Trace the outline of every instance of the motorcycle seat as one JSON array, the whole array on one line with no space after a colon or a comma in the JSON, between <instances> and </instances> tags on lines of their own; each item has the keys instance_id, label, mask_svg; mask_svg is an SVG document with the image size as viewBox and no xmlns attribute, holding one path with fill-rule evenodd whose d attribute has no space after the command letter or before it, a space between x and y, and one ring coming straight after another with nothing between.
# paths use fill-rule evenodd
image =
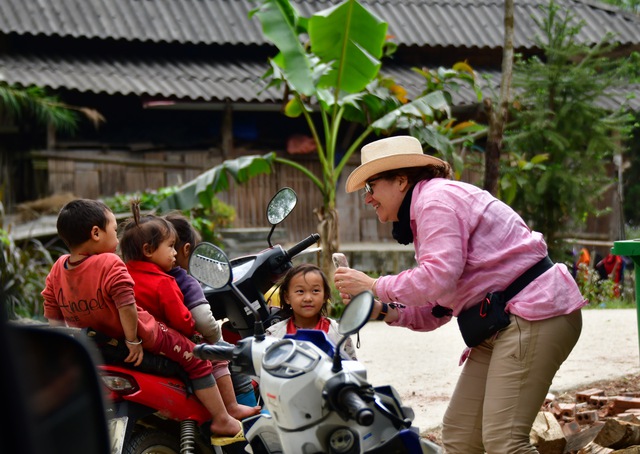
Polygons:
<instances>
[{"instance_id":1,"label":"motorcycle seat","mask_svg":"<svg viewBox=\"0 0 640 454\"><path fill-rule=\"evenodd\" d=\"M139 366L134 366L130 363L123 362L128 355L129 351L124 342L106 335L91 328L87 328L82 330L88 338L95 343L102 355L103 359L106 364L115 365L128 368L142 372L165 377L175 377L180 379L185 383L188 393L193 393L193 389L191 381L182 367L177 363L164 356L145 351L143 360Z\"/></svg>"}]
</instances>

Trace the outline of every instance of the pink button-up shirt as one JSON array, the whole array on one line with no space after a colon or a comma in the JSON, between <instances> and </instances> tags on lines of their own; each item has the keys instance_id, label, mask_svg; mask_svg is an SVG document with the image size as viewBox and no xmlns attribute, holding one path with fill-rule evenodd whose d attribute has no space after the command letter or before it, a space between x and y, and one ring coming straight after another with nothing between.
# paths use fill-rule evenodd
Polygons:
<instances>
[{"instance_id":1,"label":"pink button-up shirt","mask_svg":"<svg viewBox=\"0 0 640 454\"><path fill-rule=\"evenodd\" d=\"M547 246L541 234L530 230L518 214L507 205L474 185L440 178L418 182L413 193L410 214L417 266L396 275L379 277L375 291L382 301L394 301L406 305L392 325L405 326L418 331L430 331L449 321L450 317L438 318L431 315L431 308L437 304L453 309L454 316L477 303L490 291L501 291L529 268L547 255ZM565 264L556 264L509 301L507 307L509 312L528 320L539 320L570 313L587 304Z\"/></svg>"}]
</instances>

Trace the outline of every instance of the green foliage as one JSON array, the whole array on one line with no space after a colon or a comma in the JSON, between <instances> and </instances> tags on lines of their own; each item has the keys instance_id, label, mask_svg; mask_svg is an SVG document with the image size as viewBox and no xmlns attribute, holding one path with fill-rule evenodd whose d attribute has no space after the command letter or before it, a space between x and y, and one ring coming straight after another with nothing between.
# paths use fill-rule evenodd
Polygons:
<instances>
[{"instance_id":1,"label":"green foliage","mask_svg":"<svg viewBox=\"0 0 640 454\"><path fill-rule=\"evenodd\" d=\"M635 274L625 269L624 278L624 282L618 295L615 290L616 284L611 278L607 279L601 280L596 269L589 267L580 269L579 277L576 280L581 293L590 303L585 308L632 308L636 306L635 293ZM567 266L572 266L568 263ZM584 267L584 265L579 266Z\"/></svg>"},{"instance_id":2,"label":"green foliage","mask_svg":"<svg viewBox=\"0 0 640 454\"><path fill-rule=\"evenodd\" d=\"M61 102L57 96L49 95L43 88L35 86L25 87L20 87L2 82L0 74L0 113L19 122L29 115L42 125L51 125L61 131L72 133L76 130L79 112L96 126L105 121L104 117L96 110L84 107L72 106Z\"/></svg>"},{"instance_id":3,"label":"green foliage","mask_svg":"<svg viewBox=\"0 0 640 454\"><path fill-rule=\"evenodd\" d=\"M516 59L513 84L518 95L514 105L520 108L512 114L515 120L508 128L505 138L507 148L513 159L503 165L505 177L501 183L501 197L510 200L512 205L534 229L544 234L552 251L555 247L559 233L582 223L588 214L595 213L595 202L612 182L605 170L613 155L622 152L630 133L633 120L623 105L611 112L601 107L598 101L606 96L609 89L623 86L628 83L630 59L613 60L606 57L614 48L612 36L608 35L598 45L591 47L577 43L574 38L584 24L573 25L571 12L563 12L552 2L546 9L546 15L538 24L543 35L535 40L544 51L544 58ZM515 170L527 170L516 175Z\"/></svg>"},{"instance_id":4,"label":"green foliage","mask_svg":"<svg viewBox=\"0 0 640 454\"><path fill-rule=\"evenodd\" d=\"M215 197L211 197L205 206L196 202L188 208L181 210L182 214L189 218L193 227L200 232L203 240L221 245L219 229L230 227L236 216L236 212L234 208ZM125 194L118 194L103 200L115 213L125 213L130 212L130 202L135 199L140 201L140 208L144 211L154 211L160 206L168 203L164 201L171 198L179 190L177 186L161 188L157 190L141 191Z\"/></svg>"},{"instance_id":5,"label":"green foliage","mask_svg":"<svg viewBox=\"0 0 640 454\"><path fill-rule=\"evenodd\" d=\"M630 240L635 239L640 239L640 226L636 225L629 225L629 224L625 226L625 235L626 239Z\"/></svg>"},{"instance_id":6,"label":"green foliage","mask_svg":"<svg viewBox=\"0 0 640 454\"><path fill-rule=\"evenodd\" d=\"M173 194L177 189L177 187L173 187L166 187L155 190L140 191L126 194L117 193L113 196L103 199L103 202L109 206L114 213L125 213L130 212L130 204L132 200L138 200L140 203L140 210L147 211L155 210L162 201Z\"/></svg>"},{"instance_id":7,"label":"green foliage","mask_svg":"<svg viewBox=\"0 0 640 454\"><path fill-rule=\"evenodd\" d=\"M19 247L5 229L0 228L0 281L1 290L0 295L0 304L9 319L15 319L20 317L33 318L42 318L43 312L43 299L40 292L44 289L46 277L54 261L50 252L37 240L27 240Z\"/></svg>"}]
</instances>

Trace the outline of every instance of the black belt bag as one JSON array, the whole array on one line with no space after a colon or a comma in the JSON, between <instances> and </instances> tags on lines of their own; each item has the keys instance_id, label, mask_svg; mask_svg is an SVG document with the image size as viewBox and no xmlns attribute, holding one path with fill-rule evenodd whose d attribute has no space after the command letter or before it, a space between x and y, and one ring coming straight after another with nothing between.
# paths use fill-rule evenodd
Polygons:
<instances>
[{"instance_id":1,"label":"black belt bag","mask_svg":"<svg viewBox=\"0 0 640 454\"><path fill-rule=\"evenodd\" d=\"M458 316L458 325L466 345L473 348L510 324L510 314L505 311L507 302L534 280L554 265L548 256L534 265L517 278L508 288L501 292L489 292L481 302L462 312Z\"/></svg>"}]
</instances>

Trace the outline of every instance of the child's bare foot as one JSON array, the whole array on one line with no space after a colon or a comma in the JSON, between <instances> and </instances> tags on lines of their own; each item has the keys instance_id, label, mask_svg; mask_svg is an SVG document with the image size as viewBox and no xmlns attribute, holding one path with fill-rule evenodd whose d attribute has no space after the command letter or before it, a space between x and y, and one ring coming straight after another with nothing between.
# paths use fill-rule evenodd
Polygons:
<instances>
[{"instance_id":1,"label":"child's bare foot","mask_svg":"<svg viewBox=\"0 0 640 454\"><path fill-rule=\"evenodd\" d=\"M242 425L240 421L230 416L223 417L222 415L218 415L213 421L210 426L210 430L214 436L235 437L242 429Z\"/></svg>"},{"instance_id":2,"label":"child's bare foot","mask_svg":"<svg viewBox=\"0 0 640 454\"><path fill-rule=\"evenodd\" d=\"M237 419L241 420L255 415L259 413L261 409L261 406L252 407L241 404L236 403L232 403L226 407L228 414Z\"/></svg>"}]
</instances>

